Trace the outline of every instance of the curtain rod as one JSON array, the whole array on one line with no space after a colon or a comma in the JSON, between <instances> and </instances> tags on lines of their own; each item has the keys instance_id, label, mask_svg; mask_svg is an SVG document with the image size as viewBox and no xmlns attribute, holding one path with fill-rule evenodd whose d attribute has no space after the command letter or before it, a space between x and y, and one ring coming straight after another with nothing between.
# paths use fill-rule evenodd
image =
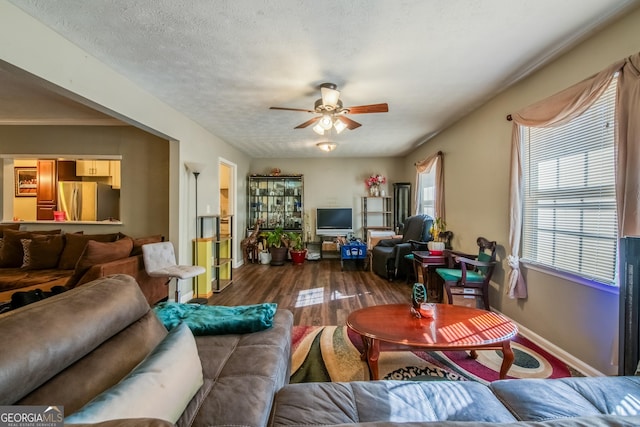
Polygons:
<instances>
[{"instance_id":1,"label":"curtain rod","mask_svg":"<svg viewBox=\"0 0 640 427\"><path fill-rule=\"evenodd\" d=\"M439 156L442 156L443 154L443 152L442 151L438 151L436 154ZM416 166L420 163L421 163L421 161L419 162L415 162L414 165L415 166Z\"/></svg>"},{"instance_id":2,"label":"curtain rod","mask_svg":"<svg viewBox=\"0 0 640 427\"><path fill-rule=\"evenodd\" d=\"M508 121L512 121L513 119L512 120L512 116L513 115L509 114L506 116L506 120Z\"/></svg>"}]
</instances>

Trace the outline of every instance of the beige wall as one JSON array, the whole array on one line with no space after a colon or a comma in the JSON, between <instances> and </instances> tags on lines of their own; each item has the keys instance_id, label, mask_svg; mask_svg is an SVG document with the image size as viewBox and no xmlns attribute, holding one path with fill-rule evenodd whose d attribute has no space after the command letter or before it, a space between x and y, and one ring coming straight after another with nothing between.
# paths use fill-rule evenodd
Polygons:
<instances>
[{"instance_id":1,"label":"beige wall","mask_svg":"<svg viewBox=\"0 0 640 427\"><path fill-rule=\"evenodd\" d=\"M121 202L122 225L63 225L66 231L83 230L87 233L97 233L117 231L136 237L158 234L169 236L169 198L167 190L169 186L169 142L132 127L53 126L0 126L0 139L3 153L17 154L98 155L122 155L121 174L122 179ZM51 225L28 224L27 229L42 229ZM33 203L31 212L35 213L35 198L18 198L14 200L27 199ZM17 209L26 208L21 205ZM28 216L20 216L26 220Z\"/></svg>"},{"instance_id":2,"label":"beige wall","mask_svg":"<svg viewBox=\"0 0 640 427\"><path fill-rule=\"evenodd\" d=\"M392 184L399 181L393 178L401 175L401 158L330 158L288 159L281 161L274 159L254 159L251 164L250 173L267 174L274 168L280 168L283 174L303 174L304 182L304 197L303 206L305 215L309 218L311 234L314 235L315 225L313 221L315 209L319 207L352 207L354 214L354 232L362 238L361 197L367 194L365 179L373 174L381 174L387 178L387 183L380 188L391 194L392 190ZM246 210L246 205L239 208Z\"/></svg>"},{"instance_id":3,"label":"beige wall","mask_svg":"<svg viewBox=\"0 0 640 427\"><path fill-rule=\"evenodd\" d=\"M524 326L602 373L615 374L618 368L611 362L617 358L615 350L618 318L618 294L575 283L537 271L524 269L528 282L529 298L523 301L512 300L505 296L505 278L509 270L505 259L508 254L509 212L508 190L511 124L504 119L506 115L567 87L600 70L615 61L640 50L640 9L627 16L495 98L425 144L404 159L407 180L412 179L412 163L440 150L444 151L446 216L448 227L455 234L453 246L466 251L474 250L476 237L481 235L498 241L501 246L499 256L502 264L495 275L490 297L492 305Z\"/></svg>"}]
</instances>

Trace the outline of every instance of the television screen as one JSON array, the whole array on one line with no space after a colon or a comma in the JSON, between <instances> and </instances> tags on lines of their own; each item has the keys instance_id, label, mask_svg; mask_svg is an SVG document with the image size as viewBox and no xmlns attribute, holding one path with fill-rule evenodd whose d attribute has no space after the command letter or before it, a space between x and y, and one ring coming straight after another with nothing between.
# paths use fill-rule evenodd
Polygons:
<instances>
[{"instance_id":1,"label":"television screen","mask_svg":"<svg viewBox=\"0 0 640 427\"><path fill-rule=\"evenodd\" d=\"M316 208L316 235L342 235L353 231L353 217L352 208Z\"/></svg>"}]
</instances>

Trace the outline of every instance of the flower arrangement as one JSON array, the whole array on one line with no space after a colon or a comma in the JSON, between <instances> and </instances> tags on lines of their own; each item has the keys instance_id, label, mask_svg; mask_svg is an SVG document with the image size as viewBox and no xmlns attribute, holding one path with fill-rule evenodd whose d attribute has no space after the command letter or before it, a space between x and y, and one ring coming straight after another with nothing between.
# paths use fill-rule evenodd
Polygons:
<instances>
[{"instance_id":1,"label":"flower arrangement","mask_svg":"<svg viewBox=\"0 0 640 427\"><path fill-rule=\"evenodd\" d=\"M368 178L365 181L366 184L368 188L370 188L374 186L378 186L382 184L386 183L386 178L379 174L375 174L377 175L372 175Z\"/></svg>"}]
</instances>

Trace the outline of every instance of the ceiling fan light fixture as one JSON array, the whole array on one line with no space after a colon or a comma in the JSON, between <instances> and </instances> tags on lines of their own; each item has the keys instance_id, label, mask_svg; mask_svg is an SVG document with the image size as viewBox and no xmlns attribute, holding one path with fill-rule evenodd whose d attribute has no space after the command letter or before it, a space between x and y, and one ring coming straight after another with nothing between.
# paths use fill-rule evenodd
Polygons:
<instances>
[{"instance_id":1,"label":"ceiling fan light fixture","mask_svg":"<svg viewBox=\"0 0 640 427\"><path fill-rule=\"evenodd\" d=\"M328 152L330 152L334 150L337 146L337 144L332 142L319 142L321 143L317 143L316 146L323 151Z\"/></svg>"},{"instance_id":2,"label":"ceiling fan light fixture","mask_svg":"<svg viewBox=\"0 0 640 427\"><path fill-rule=\"evenodd\" d=\"M336 118L334 121L334 127L335 129L337 134L340 134L343 130L347 128L347 126L340 118Z\"/></svg>"},{"instance_id":3,"label":"ceiling fan light fixture","mask_svg":"<svg viewBox=\"0 0 640 427\"><path fill-rule=\"evenodd\" d=\"M338 104L340 93L339 91L335 89L337 85L329 84L325 84L320 88L321 92L322 102L325 107L332 107L329 109L335 109Z\"/></svg>"},{"instance_id":4,"label":"ceiling fan light fixture","mask_svg":"<svg viewBox=\"0 0 640 427\"><path fill-rule=\"evenodd\" d=\"M320 135L324 135L325 129L318 123L312 128L316 133Z\"/></svg>"},{"instance_id":5,"label":"ceiling fan light fixture","mask_svg":"<svg viewBox=\"0 0 640 427\"><path fill-rule=\"evenodd\" d=\"M326 115L323 115L319 122L319 125L325 130L329 130L333 126L333 122L332 118L328 115L324 114Z\"/></svg>"}]
</instances>

